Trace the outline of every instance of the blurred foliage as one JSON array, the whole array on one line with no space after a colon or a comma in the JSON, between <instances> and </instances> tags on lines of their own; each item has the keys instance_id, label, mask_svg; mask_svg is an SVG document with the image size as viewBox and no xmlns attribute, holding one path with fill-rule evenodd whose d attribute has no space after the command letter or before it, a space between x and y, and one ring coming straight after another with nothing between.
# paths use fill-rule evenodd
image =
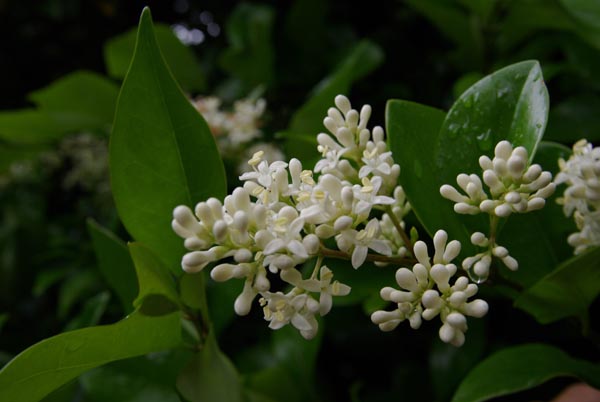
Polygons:
<instances>
[{"instance_id":1,"label":"blurred foliage","mask_svg":"<svg viewBox=\"0 0 600 402\"><path fill-rule=\"evenodd\" d=\"M536 366L544 379L566 360L576 376L580 359L599 361L597 280L588 280L590 267L597 268L597 252L569 260L554 270L569 249L558 245L558 228L548 227L548 216L560 216L560 208L542 212L521 224L503 228L508 242L530 225L540 228L530 245L545 239L558 256L516 280L528 289L515 303L534 317L515 309L502 291L490 287L481 289L493 306L490 315L470 329L466 346L458 350L440 343L433 325L425 324L417 335L406 328L384 335L363 314L379 302L367 296L385 280L386 273L361 278L368 273L359 270L351 300L341 301L323 323L319 339L307 342L288 328L273 332L266 328L258 310L248 318L232 320L232 301L242 284L207 285L207 294L192 297L186 283L171 278L178 266L162 267L162 261L139 245L132 246L136 268L122 239L130 240L108 191L108 166L102 153L112 128L118 89L130 66L141 2L57 0L43 0L37 8L23 2L7 1L0 4L2 40L0 75L3 85L0 124L0 365L29 346L63 331L116 322L131 311L138 290L134 275L145 279L134 315L105 329L123 346L122 354L75 362L88 368L117 359L141 355L93 369L47 397L47 401L101 401L112 397L123 401L220 399L222 389L213 386L226 379L236 400L260 401L305 400L377 402L391 399L449 401L464 377L485 357L492 356L471 372L459 390L466 393L479 376L496 379L493 351L528 342L548 342L547 359ZM355 104L371 103L376 124L384 125L387 99L404 99L389 105L403 121L388 120L388 130L421 130L423 144L435 144L442 124L449 139L455 121L440 110L469 109L469 89L484 97L498 88L476 81L508 65L525 60L538 60L551 99L544 139L567 145L584 136L594 142L600 140L600 6L593 0L406 0L367 6L338 1L248 2L175 0L171 2L151 2L158 44L175 80L187 95L216 94L229 103L246 96L264 96L269 111L263 127L269 141L279 144L289 154L308 162L316 157L314 136L335 93L348 93ZM135 85L120 94L132 114L157 127L181 118L184 102L167 71L150 71L147 64L139 68L147 76L140 85L149 91L143 104ZM135 353L124 351L154 330L157 317L173 330L178 314L161 310L166 301L187 303L188 313L208 307L216 328L203 352L179 349L143 355L175 343L175 333L157 333ZM120 196L130 202L129 186L136 177L117 177L128 170L118 167L115 192L121 216L132 235L151 237L169 227L170 211L158 228L145 216L125 217L140 205L123 205ZM40 343L48 363L59 359L66 338L86 339L95 354L103 355L106 340L80 329ZM531 393L519 393L502 400L549 399L563 384L550 384ZM424 151L416 142L405 148L391 139L396 158L413 160ZM118 145L127 153L119 161L144 157L150 170L156 153ZM520 81L511 76L514 93L535 85L530 62ZM537 158L549 160L566 151L558 145L541 143ZM191 33L194 28L202 32L203 43L185 46L173 32ZM157 199L167 188L150 181L141 197ZM151 323L143 332L120 332L129 319ZM175 167L180 150L195 152L195 148L178 147L163 150ZM428 166L411 164L402 170L433 175ZM182 181L168 185L188 187L203 195L202 184ZM534 149L544 128L526 123L536 133L530 137ZM188 107L185 124L203 125ZM196 330L184 326L183 341L193 342ZM477 134L485 133L491 117L483 117ZM213 178L216 187L205 193L222 192L223 180ZM404 187L424 186L417 174ZM512 393L525 389L521 383L506 385ZM435 216L445 209L422 203ZM78 168L82 180L65 181ZM157 236L147 242L160 246L165 240ZM427 198L427 192L413 192L410 196ZM80 373L75 371L61 379L63 383ZM117 131L136 129L117 123ZM509 124L498 118L493 128ZM164 90L169 104L160 104ZM12 380L4 373L3 387ZM86 141L71 140L84 133ZM437 172L451 177L455 171ZM203 285L203 275L193 279Z\"/></svg>"}]
</instances>

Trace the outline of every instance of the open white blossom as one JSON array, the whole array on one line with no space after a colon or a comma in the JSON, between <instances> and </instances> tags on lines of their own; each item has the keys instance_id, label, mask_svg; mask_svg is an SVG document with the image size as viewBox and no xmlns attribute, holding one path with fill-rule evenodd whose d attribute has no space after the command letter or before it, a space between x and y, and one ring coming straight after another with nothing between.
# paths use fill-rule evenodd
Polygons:
<instances>
[{"instance_id":1,"label":"open white blossom","mask_svg":"<svg viewBox=\"0 0 600 402\"><path fill-rule=\"evenodd\" d=\"M563 210L566 216L573 215L579 231L570 235L568 239L569 244L575 248L575 254L579 254L591 247L600 245L600 148L594 146L583 139L573 145L573 153L567 161L559 159L560 172L556 176L555 183L559 184L563 183L567 185L562 196L556 201L563 206Z\"/></svg>"}]
</instances>

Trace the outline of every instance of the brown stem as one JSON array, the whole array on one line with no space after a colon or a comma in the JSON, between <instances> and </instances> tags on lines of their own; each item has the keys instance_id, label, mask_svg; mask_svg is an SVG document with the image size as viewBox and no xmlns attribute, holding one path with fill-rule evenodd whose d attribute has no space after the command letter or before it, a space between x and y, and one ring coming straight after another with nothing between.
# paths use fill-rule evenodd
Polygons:
<instances>
[{"instance_id":1,"label":"brown stem","mask_svg":"<svg viewBox=\"0 0 600 402\"><path fill-rule=\"evenodd\" d=\"M399 233L405 245L414 257L413 245L409 237L402 227L400 222L389 205L387 205L385 209L389 216L392 222Z\"/></svg>"}]
</instances>

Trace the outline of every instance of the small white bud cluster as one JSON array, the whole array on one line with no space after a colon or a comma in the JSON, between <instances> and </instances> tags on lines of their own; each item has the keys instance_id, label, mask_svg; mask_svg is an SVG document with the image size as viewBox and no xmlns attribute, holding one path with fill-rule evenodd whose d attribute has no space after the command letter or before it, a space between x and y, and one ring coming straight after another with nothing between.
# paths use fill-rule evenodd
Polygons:
<instances>
[{"instance_id":1,"label":"small white bud cluster","mask_svg":"<svg viewBox=\"0 0 600 402\"><path fill-rule=\"evenodd\" d=\"M555 184L567 183L567 186L561 198L556 199L558 203L563 205L563 210L566 216L574 215L577 226L580 231L572 234L568 238L569 245L575 247L574 254L579 254L590 247L600 245L600 147L595 147L583 139L574 144L572 156L566 161L562 159L559 160L560 173L557 174Z\"/></svg>"},{"instance_id":2,"label":"small white bud cluster","mask_svg":"<svg viewBox=\"0 0 600 402\"><path fill-rule=\"evenodd\" d=\"M260 129L260 120L266 108L266 101L261 98L256 100L250 99L242 99L234 102L233 111L226 111L221 108L222 102L220 98L213 96L199 97L192 101L193 105L203 117L206 121L214 137L215 136L220 150L225 153L237 150L249 142L262 136L262 132Z\"/></svg>"},{"instance_id":3,"label":"small white bud cluster","mask_svg":"<svg viewBox=\"0 0 600 402\"><path fill-rule=\"evenodd\" d=\"M458 186L466 193L462 194L452 186L445 184L440 188L440 192L443 197L455 202L454 209L456 213L474 215L482 212L499 217L507 217L513 213L525 213L543 208L546 199L554 193L555 185L552 181L552 173L543 170L538 164L529 165L527 150L523 147L513 148L509 141L500 141L495 148L495 157L491 159L484 155L479 158L479 164L483 171L482 177L484 182L476 175L458 174L457 179ZM483 188L483 182L489 188L489 196Z\"/></svg>"},{"instance_id":4,"label":"small white bud cluster","mask_svg":"<svg viewBox=\"0 0 600 402\"><path fill-rule=\"evenodd\" d=\"M412 270L404 267L397 270L396 275L396 281L401 290L390 287L385 287L381 290L380 294L383 299L396 304L396 309L391 311L376 311L371 316L372 321L383 331L390 331L394 329L403 321L408 320L412 329L418 329L421 325L423 319L430 320L439 315L442 322L439 332L440 340L459 347L464 343L467 326L466 316L481 317L488 312L488 304L483 300L479 299L467 301L477 293L478 289L477 285L469 282L467 277L458 277L451 286L450 279L457 273L457 266L451 262L460 253L461 245L456 239L448 243L448 237L446 231L438 230L433 238L435 251L432 261L428 254L427 245L421 241L416 242L414 246L414 252L418 262L413 266Z\"/></svg>"},{"instance_id":5,"label":"small white bud cluster","mask_svg":"<svg viewBox=\"0 0 600 402\"><path fill-rule=\"evenodd\" d=\"M506 267L513 271L518 270L518 262L516 259L509 255L509 251L504 247L492 242L481 232L476 232L471 235L471 243L486 250L473 256L463 259L462 268L471 273L481 281L487 279L492 261L492 257L495 257L501 260Z\"/></svg>"},{"instance_id":6,"label":"small white bud cluster","mask_svg":"<svg viewBox=\"0 0 600 402\"><path fill-rule=\"evenodd\" d=\"M358 268L366 261L370 250L385 256L394 257L406 254L406 249L389 225L394 220L398 226L410 208L401 188L396 185L400 168L393 160L385 142L383 130L377 126L372 132L366 127L372 109L366 104L358 114L345 96L336 96L335 101L337 108L330 108L324 123L333 136L322 133L318 136L319 150L325 158L316 163L315 171L321 173L315 181L312 170L304 170L299 160L268 162L260 150L247 162L251 169L240 176L244 185L225 198L223 205L214 198L198 204L194 214L188 207L180 206L174 210L173 230L185 240L184 244L190 251L182 258L182 268L188 272L197 272L211 263L218 263L210 273L216 282L236 278L245 280L245 285L234 306L236 313L243 315L249 312L253 300L259 294L265 317L273 330L290 323L309 339L317 332L316 312L326 314L330 310L333 296L345 296L351 291L349 287L332 280L333 273L326 267L317 267L310 279L303 279L296 267L314 257L322 256L324 240L333 239L339 250L349 256L353 267ZM268 274L278 274L281 280L294 287L288 292L272 292ZM371 216L374 209L382 210L389 205L395 217L384 214L381 219ZM321 294L318 302L311 296L312 292ZM315 279L320 268L319 280Z\"/></svg>"}]
</instances>

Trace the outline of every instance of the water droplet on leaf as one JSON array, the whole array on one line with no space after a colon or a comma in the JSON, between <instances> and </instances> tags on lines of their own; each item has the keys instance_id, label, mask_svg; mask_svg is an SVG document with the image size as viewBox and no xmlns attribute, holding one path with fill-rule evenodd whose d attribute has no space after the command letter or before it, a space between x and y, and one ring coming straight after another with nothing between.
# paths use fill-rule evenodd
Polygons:
<instances>
[{"instance_id":1,"label":"water droplet on leaf","mask_svg":"<svg viewBox=\"0 0 600 402\"><path fill-rule=\"evenodd\" d=\"M482 151L487 151L492 149L493 144L492 142L491 129L489 129L484 132L483 132L476 137L478 146Z\"/></svg>"}]
</instances>

